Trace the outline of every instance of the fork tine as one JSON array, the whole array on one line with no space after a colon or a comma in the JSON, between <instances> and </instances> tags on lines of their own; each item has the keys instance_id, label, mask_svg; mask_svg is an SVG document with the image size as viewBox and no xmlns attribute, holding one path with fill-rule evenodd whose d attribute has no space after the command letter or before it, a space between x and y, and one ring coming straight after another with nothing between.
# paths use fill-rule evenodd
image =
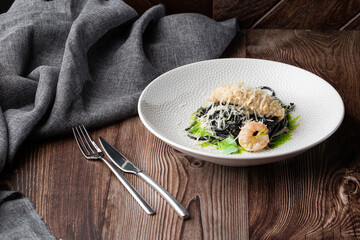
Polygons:
<instances>
[{"instance_id":1,"label":"fork tine","mask_svg":"<svg viewBox=\"0 0 360 240\"><path fill-rule=\"evenodd\" d=\"M88 132L84 126L85 125L81 125L72 128L72 129L76 142L85 158L89 160L101 159L111 170L125 187L140 205L146 212L146 213L152 215L156 213L148 204L143 198L129 182L124 177L121 173L119 169L116 168L110 161L103 157L103 153L101 149L97 145ZM96 151L93 150L96 149Z\"/></svg>"},{"instance_id":2,"label":"fork tine","mask_svg":"<svg viewBox=\"0 0 360 240\"><path fill-rule=\"evenodd\" d=\"M89 141L87 141L90 146L91 144L91 146L93 150L98 152L98 153L102 152L101 150L91 136L86 129L84 125L81 125L80 127L82 131L83 134L87 136L87 138L85 138ZM90 140L90 144L89 142Z\"/></svg>"},{"instance_id":3,"label":"fork tine","mask_svg":"<svg viewBox=\"0 0 360 240\"><path fill-rule=\"evenodd\" d=\"M90 154L88 150L85 148L83 140L81 136L77 127L73 127L72 130L76 141L78 146L80 149L83 155L86 157Z\"/></svg>"},{"instance_id":4,"label":"fork tine","mask_svg":"<svg viewBox=\"0 0 360 240\"><path fill-rule=\"evenodd\" d=\"M97 152L93 145L94 144L90 141L92 140L86 129L83 125L81 125L77 128L82 138L82 140L86 148L89 150L90 154L95 154L93 153Z\"/></svg>"}]
</instances>

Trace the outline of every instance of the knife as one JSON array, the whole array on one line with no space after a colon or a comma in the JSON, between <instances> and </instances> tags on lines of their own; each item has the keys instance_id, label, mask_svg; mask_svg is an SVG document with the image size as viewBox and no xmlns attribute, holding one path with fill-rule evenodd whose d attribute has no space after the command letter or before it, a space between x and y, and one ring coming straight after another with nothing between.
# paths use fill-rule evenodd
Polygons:
<instances>
[{"instance_id":1,"label":"knife","mask_svg":"<svg viewBox=\"0 0 360 240\"><path fill-rule=\"evenodd\" d=\"M149 176L142 171L141 169L136 166L119 152L113 147L105 140L101 137L99 137L100 142L104 150L113 163L124 172L131 173L135 174L141 178L154 188L168 203L172 206L179 216L186 220L189 216L189 212L172 196L162 187L157 183Z\"/></svg>"}]
</instances>

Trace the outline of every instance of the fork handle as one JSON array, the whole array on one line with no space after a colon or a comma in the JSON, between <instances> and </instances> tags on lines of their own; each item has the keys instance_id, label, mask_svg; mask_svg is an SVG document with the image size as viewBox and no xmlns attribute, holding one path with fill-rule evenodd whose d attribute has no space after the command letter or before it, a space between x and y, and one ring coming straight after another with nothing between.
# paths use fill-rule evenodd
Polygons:
<instances>
[{"instance_id":1,"label":"fork handle","mask_svg":"<svg viewBox=\"0 0 360 240\"><path fill-rule=\"evenodd\" d=\"M141 171L137 173L135 173L139 176L145 181L149 184L166 200L173 208L181 218L185 219L189 218L189 213L173 196L157 183L149 176L145 173Z\"/></svg>"},{"instance_id":2,"label":"fork handle","mask_svg":"<svg viewBox=\"0 0 360 240\"><path fill-rule=\"evenodd\" d=\"M121 173L110 161L103 157L101 158L116 176L125 187L135 199L138 203L145 211L147 214L152 215L156 213L136 190L127 180Z\"/></svg>"}]
</instances>

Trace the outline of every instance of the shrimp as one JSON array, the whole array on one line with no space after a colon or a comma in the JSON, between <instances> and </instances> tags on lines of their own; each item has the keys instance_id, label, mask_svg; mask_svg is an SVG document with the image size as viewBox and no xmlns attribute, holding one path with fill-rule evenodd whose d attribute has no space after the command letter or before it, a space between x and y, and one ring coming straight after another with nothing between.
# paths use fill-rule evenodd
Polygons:
<instances>
[{"instance_id":1,"label":"shrimp","mask_svg":"<svg viewBox=\"0 0 360 240\"><path fill-rule=\"evenodd\" d=\"M251 121L245 124L242 128L238 136L238 140L241 147L248 151L258 151L266 147L269 142L268 128L263 124L259 122Z\"/></svg>"}]
</instances>

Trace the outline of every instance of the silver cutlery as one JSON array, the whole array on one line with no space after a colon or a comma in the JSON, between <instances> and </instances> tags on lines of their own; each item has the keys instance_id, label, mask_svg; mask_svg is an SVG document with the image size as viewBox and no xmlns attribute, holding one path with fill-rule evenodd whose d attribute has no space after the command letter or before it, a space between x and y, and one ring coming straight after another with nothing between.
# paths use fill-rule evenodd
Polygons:
<instances>
[{"instance_id":1,"label":"silver cutlery","mask_svg":"<svg viewBox=\"0 0 360 240\"><path fill-rule=\"evenodd\" d=\"M121 173L110 161L103 157L103 151L98 147L96 143L91 137L84 126L80 125L81 126L73 127L72 130L76 141L82 153L86 159L91 160L102 160L111 170L130 193L144 210L147 214L152 215L156 213L135 189L124 177Z\"/></svg>"},{"instance_id":2,"label":"silver cutlery","mask_svg":"<svg viewBox=\"0 0 360 240\"><path fill-rule=\"evenodd\" d=\"M135 174L141 178L154 188L168 203L172 206L179 216L186 220L189 216L189 212L172 196L162 187L158 184L149 176L136 166L119 152L101 137L99 137L100 142L105 152L115 165L119 168L125 172Z\"/></svg>"}]
</instances>

